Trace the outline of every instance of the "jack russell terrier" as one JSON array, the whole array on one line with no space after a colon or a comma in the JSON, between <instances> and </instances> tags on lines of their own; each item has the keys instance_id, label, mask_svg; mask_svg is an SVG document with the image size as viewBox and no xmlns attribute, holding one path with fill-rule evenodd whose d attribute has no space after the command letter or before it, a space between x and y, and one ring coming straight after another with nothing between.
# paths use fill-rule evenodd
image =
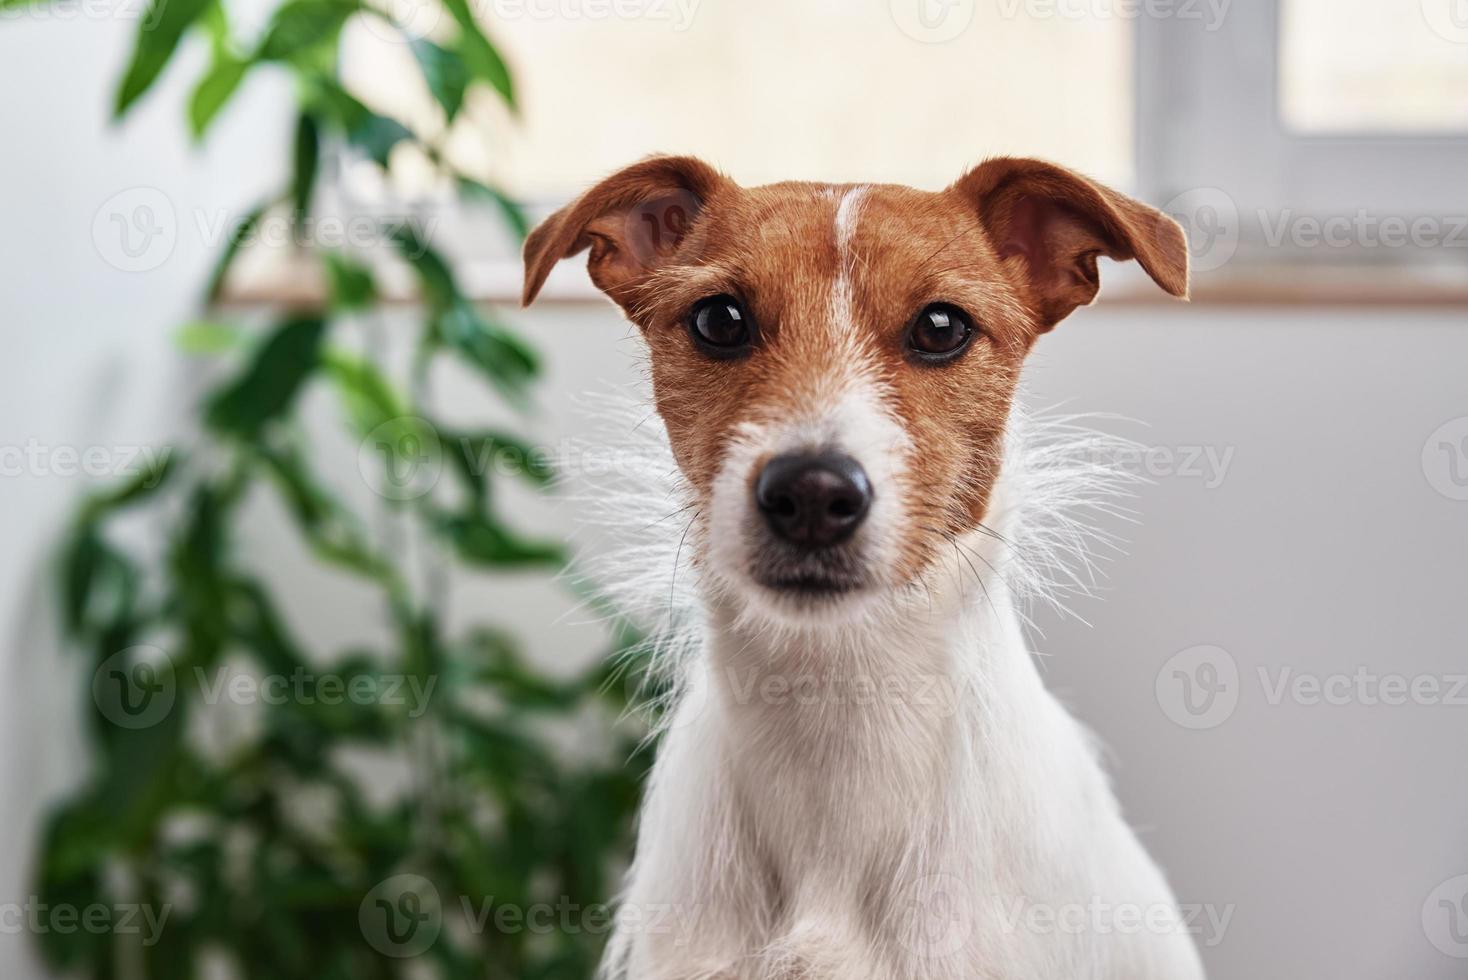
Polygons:
<instances>
[{"instance_id":1,"label":"jack russell terrier","mask_svg":"<svg viewBox=\"0 0 1468 980\"><path fill-rule=\"evenodd\" d=\"M991 158L936 194L899 186L784 183L747 189L693 157L653 157L610 176L536 228L526 241L524 302L533 301L556 262L590 248L589 275L637 327L649 350L653 397L693 515L684 531L698 594L701 641L677 666L676 693L641 813L638 847L602 976L628 980L1196 980L1203 967L1165 879L1122 817L1089 735L1045 688L1023 635L1023 514L1032 504L1011 418L1021 366L1036 339L1098 293L1097 256L1136 261L1167 294L1187 296L1189 255L1183 230L1164 214L1066 169L1033 159Z\"/></svg>"}]
</instances>

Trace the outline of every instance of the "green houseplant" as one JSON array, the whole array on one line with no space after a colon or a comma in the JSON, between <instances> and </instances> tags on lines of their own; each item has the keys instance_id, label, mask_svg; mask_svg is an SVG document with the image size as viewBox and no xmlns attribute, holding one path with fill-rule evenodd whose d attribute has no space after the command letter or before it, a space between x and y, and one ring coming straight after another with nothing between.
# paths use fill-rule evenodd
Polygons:
<instances>
[{"instance_id":1,"label":"green houseplant","mask_svg":"<svg viewBox=\"0 0 1468 980\"><path fill-rule=\"evenodd\" d=\"M146 980L201 977L222 961L228 975L275 980L378 977L583 978L592 974L606 928L603 906L629 845L646 732L604 723L606 751L594 758L558 750L544 732L559 719L588 712L608 720L626 706L609 666L567 679L537 673L500 622L454 628L397 546L334 493L300 417L301 394L315 385L331 390L388 487L410 477L425 451L439 455L445 476L432 491L384 495L392 527L407 527L436 558L438 574L554 569L565 561L559 544L526 537L506 523L495 503L500 479L549 484L551 468L514 434L442 422L428 397L430 369L440 357L462 361L508 404L524 407L540 366L532 349L462 293L451 261L411 227L383 231L384 250L413 270L421 322L411 366L399 376L345 341L353 317L380 302L375 266L350 253L300 242L298 260L320 264L321 298L292 306L261 332L219 319L212 306L257 226L275 215L304 226L316 206L323 157L349 153L385 170L399 146L416 147L466 196L490 204L521 237L527 225L519 208L501 191L455 172L438 146L348 93L335 74L341 30L353 18L393 19L354 0L285 0L257 38L238 37L221 0L153 0L115 99L119 117L145 95L187 38L203 39L213 57L188 101L188 122L200 139L246 78L258 70L287 71L294 82L295 133L288 184L241 219L206 289L205 317L182 331L185 347L226 359L225 379L202 400L198 438L127 484L98 491L80 506L61 553L59 590L66 638L90 660L86 720L94 755L91 776L49 819L36 858L37 895L50 908L132 910L99 929L42 930L36 938L48 964L71 975ZM269 571L253 567L236 546L246 501L273 495L316 560L375 589L387 627L375 648L309 651L278 608ZM444 0L449 30L436 39L408 38L428 89L450 122L476 85L515 106L510 72L464 0ZM289 692L264 706L256 731L222 751L206 751L191 733L218 708L200 689L230 661ZM412 775L405 790L389 801L374 800L341 759L353 747L392 757ZM142 521L153 548L129 547L119 528ZM615 625L608 644L630 650L632 630ZM486 469L490 456L516 465Z\"/></svg>"}]
</instances>

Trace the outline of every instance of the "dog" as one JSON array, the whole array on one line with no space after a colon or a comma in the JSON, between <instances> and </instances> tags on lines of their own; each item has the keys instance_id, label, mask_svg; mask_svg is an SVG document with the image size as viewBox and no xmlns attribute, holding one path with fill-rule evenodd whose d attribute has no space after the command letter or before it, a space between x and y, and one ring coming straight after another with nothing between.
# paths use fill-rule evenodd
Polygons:
<instances>
[{"instance_id":1,"label":"dog","mask_svg":"<svg viewBox=\"0 0 1468 980\"><path fill-rule=\"evenodd\" d=\"M1045 689L1025 641L1014 544L1027 501L1023 473L1011 469L1016 390L1023 362L1039 337L1098 294L1097 257L1135 261L1164 292L1187 298L1187 239L1172 218L1065 168L1033 159L990 158L938 193L890 185L786 183L746 188L692 156L649 157L605 179L537 226L525 242L524 304L534 300L556 262L589 249L589 276L637 328L648 349L653 398L693 512L684 533L697 577L702 640L678 668L677 693L642 806L637 849L601 975L617 980L1193 980L1204 971L1166 880L1123 819L1088 734Z\"/></svg>"}]
</instances>

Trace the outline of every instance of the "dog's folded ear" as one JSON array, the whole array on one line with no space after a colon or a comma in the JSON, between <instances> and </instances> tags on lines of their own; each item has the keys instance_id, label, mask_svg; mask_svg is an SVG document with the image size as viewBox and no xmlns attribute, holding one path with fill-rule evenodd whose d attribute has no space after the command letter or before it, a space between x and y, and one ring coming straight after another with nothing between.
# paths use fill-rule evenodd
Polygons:
<instances>
[{"instance_id":1,"label":"dog's folded ear","mask_svg":"<svg viewBox=\"0 0 1468 980\"><path fill-rule=\"evenodd\" d=\"M1177 222L1167 215L1064 168L1040 160L995 157L972 169L949 189L976 209L1000 260L1022 262L1021 270L1040 331L1047 331L1077 307L1092 302L1100 286L1095 258L1101 254L1118 261L1134 259L1165 292L1183 298L1187 297L1189 256L1185 234Z\"/></svg>"},{"instance_id":2,"label":"dog's folded ear","mask_svg":"<svg viewBox=\"0 0 1468 980\"><path fill-rule=\"evenodd\" d=\"M688 156L660 156L647 159L609 176L533 229L524 246L524 279L522 303L532 303L556 262L590 248L588 271L597 287L624 306L629 288L676 252L706 201L733 182L707 164Z\"/></svg>"}]
</instances>

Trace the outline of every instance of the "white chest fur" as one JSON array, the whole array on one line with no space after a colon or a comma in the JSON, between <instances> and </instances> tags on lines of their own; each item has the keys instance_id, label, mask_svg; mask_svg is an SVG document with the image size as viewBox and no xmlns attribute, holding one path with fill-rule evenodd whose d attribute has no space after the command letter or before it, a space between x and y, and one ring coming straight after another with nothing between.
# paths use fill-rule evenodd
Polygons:
<instances>
[{"instance_id":1,"label":"white chest fur","mask_svg":"<svg viewBox=\"0 0 1468 980\"><path fill-rule=\"evenodd\" d=\"M962 562L881 629L806 637L766 633L713 609L705 653L663 748L648 798L627 902L646 920L667 905L679 929L654 935L632 929L619 932L609 964L614 977L848 980L852 978L1194 978L1202 975L1190 939L1180 928L1142 936L1103 929L1051 932L1035 929L1033 910L1134 906L1169 913L1174 902L1163 879L1122 820L1086 735L1042 685L1001 580L981 581Z\"/></svg>"}]
</instances>

